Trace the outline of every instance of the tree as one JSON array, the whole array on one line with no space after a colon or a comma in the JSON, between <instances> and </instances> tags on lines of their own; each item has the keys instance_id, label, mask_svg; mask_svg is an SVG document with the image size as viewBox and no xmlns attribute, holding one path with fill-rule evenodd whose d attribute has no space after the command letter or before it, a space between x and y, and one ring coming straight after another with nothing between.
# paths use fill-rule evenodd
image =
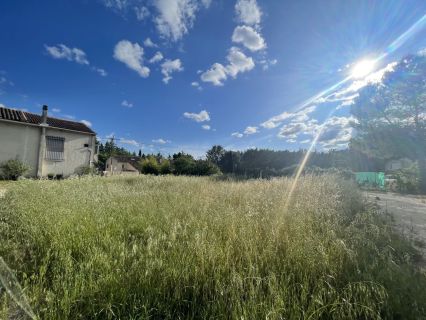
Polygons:
<instances>
[{"instance_id":1,"label":"tree","mask_svg":"<svg viewBox=\"0 0 426 320\"><path fill-rule=\"evenodd\" d=\"M213 163L208 160L195 160L195 166L194 164L192 173L193 175L202 176L207 176L216 174L220 173L220 170L217 165Z\"/></svg>"},{"instance_id":2,"label":"tree","mask_svg":"<svg viewBox=\"0 0 426 320\"><path fill-rule=\"evenodd\" d=\"M171 174L172 172L172 167L170 161L167 159L163 159L160 164L160 173L163 175L167 174Z\"/></svg>"},{"instance_id":3,"label":"tree","mask_svg":"<svg viewBox=\"0 0 426 320\"><path fill-rule=\"evenodd\" d=\"M211 149L207 151L206 156L207 160L216 165L219 165L220 162L225 153L225 149L222 146L218 145L214 145Z\"/></svg>"},{"instance_id":4,"label":"tree","mask_svg":"<svg viewBox=\"0 0 426 320\"><path fill-rule=\"evenodd\" d=\"M151 174L158 175L160 172L160 168L156 158L152 156L150 156L145 159L141 160L140 166L141 168L141 172L145 174Z\"/></svg>"},{"instance_id":5,"label":"tree","mask_svg":"<svg viewBox=\"0 0 426 320\"><path fill-rule=\"evenodd\" d=\"M394 67L394 71L385 73L381 83L367 86L360 91L355 103L351 108L351 112L357 120L357 135L351 142L351 146L365 153L385 160L406 157L417 161L419 169L419 187L422 192L426 192L426 56L413 55L404 58Z\"/></svg>"},{"instance_id":6,"label":"tree","mask_svg":"<svg viewBox=\"0 0 426 320\"><path fill-rule=\"evenodd\" d=\"M173 155L173 161L174 173L178 175L191 175L193 171L195 165L195 161L193 157L191 155L181 152Z\"/></svg>"}]
</instances>

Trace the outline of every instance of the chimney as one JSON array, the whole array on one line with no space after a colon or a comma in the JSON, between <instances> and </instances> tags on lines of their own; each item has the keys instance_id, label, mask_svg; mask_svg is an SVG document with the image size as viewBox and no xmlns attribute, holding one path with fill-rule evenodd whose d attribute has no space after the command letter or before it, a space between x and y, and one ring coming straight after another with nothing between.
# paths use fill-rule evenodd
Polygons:
<instances>
[{"instance_id":1,"label":"chimney","mask_svg":"<svg viewBox=\"0 0 426 320\"><path fill-rule=\"evenodd\" d=\"M42 119L41 124L46 125L47 125L48 108L48 106L47 105L43 105L42 114Z\"/></svg>"}]
</instances>

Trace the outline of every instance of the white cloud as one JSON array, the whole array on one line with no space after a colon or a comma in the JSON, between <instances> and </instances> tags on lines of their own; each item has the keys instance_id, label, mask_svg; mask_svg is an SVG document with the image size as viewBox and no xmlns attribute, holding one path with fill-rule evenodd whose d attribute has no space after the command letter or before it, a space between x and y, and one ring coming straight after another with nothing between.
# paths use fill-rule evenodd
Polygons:
<instances>
[{"instance_id":1,"label":"white cloud","mask_svg":"<svg viewBox=\"0 0 426 320\"><path fill-rule=\"evenodd\" d=\"M52 108L52 112L56 113L60 113L62 111L58 108Z\"/></svg>"},{"instance_id":2,"label":"white cloud","mask_svg":"<svg viewBox=\"0 0 426 320\"><path fill-rule=\"evenodd\" d=\"M59 44L56 46L51 46L45 45L46 52L52 57L56 59L63 59L85 65L89 65L89 62L87 58L86 53L82 50L78 48L70 48L63 44Z\"/></svg>"},{"instance_id":3,"label":"white cloud","mask_svg":"<svg viewBox=\"0 0 426 320\"><path fill-rule=\"evenodd\" d=\"M103 0L104 5L109 8L113 9L117 11L122 11L126 10L129 4L129 0Z\"/></svg>"},{"instance_id":4,"label":"white cloud","mask_svg":"<svg viewBox=\"0 0 426 320\"><path fill-rule=\"evenodd\" d=\"M227 71L228 74L234 78L239 74L237 73L241 73L252 70L255 66L255 65L252 58L247 56L237 48L236 47L232 47L229 51L227 58L229 62L228 66L226 67Z\"/></svg>"},{"instance_id":5,"label":"white cloud","mask_svg":"<svg viewBox=\"0 0 426 320\"><path fill-rule=\"evenodd\" d=\"M309 143L314 140L317 135L318 137L317 143L324 149L339 148L346 147L350 140L354 131L352 126L355 119L352 117L340 117L334 116L325 120L324 124L319 124L316 119L312 119L302 122L298 122L294 119L289 123L282 126L277 136L284 139L288 142L295 143L300 135L306 135L310 137L309 139L305 139L300 142L304 144Z\"/></svg>"},{"instance_id":6,"label":"white cloud","mask_svg":"<svg viewBox=\"0 0 426 320\"><path fill-rule=\"evenodd\" d=\"M225 67L222 64L218 63L214 63L211 68L206 71L202 73L200 77L203 82L209 82L216 86L221 86L223 85L223 81L227 79L227 71Z\"/></svg>"},{"instance_id":7,"label":"white cloud","mask_svg":"<svg viewBox=\"0 0 426 320\"><path fill-rule=\"evenodd\" d=\"M134 105L132 105L134 104L126 100L123 100L121 104L121 106L128 108L133 108Z\"/></svg>"},{"instance_id":8,"label":"white cloud","mask_svg":"<svg viewBox=\"0 0 426 320\"><path fill-rule=\"evenodd\" d=\"M256 0L238 0L235 6L236 15L239 22L250 25L257 24L259 24L261 21L262 12L261 11L257 4Z\"/></svg>"},{"instance_id":9,"label":"white cloud","mask_svg":"<svg viewBox=\"0 0 426 320\"><path fill-rule=\"evenodd\" d=\"M172 141L161 139L163 138L158 138L160 139L156 139L152 140L153 143L160 144L166 144L171 142Z\"/></svg>"},{"instance_id":10,"label":"white cloud","mask_svg":"<svg viewBox=\"0 0 426 320\"><path fill-rule=\"evenodd\" d=\"M88 127L92 127L92 123L90 121L86 120L81 120L81 124L82 123Z\"/></svg>"},{"instance_id":11,"label":"white cloud","mask_svg":"<svg viewBox=\"0 0 426 320\"><path fill-rule=\"evenodd\" d=\"M259 61L259 62L262 66L262 69L266 71L267 70L272 66L276 65L278 62L278 60L277 59L273 59L267 60L269 59L264 59Z\"/></svg>"},{"instance_id":12,"label":"white cloud","mask_svg":"<svg viewBox=\"0 0 426 320\"><path fill-rule=\"evenodd\" d=\"M147 7L143 6L135 6L134 8L137 20L142 21L149 17L150 13Z\"/></svg>"},{"instance_id":13,"label":"white cloud","mask_svg":"<svg viewBox=\"0 0 426 320\"><path fill-rule=\"evenodd\" d=\"M206 8L209 8L211 4L212 0L201 0L202 5Z\"/></svg>"},{"instance_id":14,"label":"white cloud","mask_svg":"<svg viewBox=\"0 0 426 320\"><path fill-rule=\"evenodd\" d=\"M160 61L164 58L162 53L158 51L157 51L153 57L149 60L149 63L155 63Z\"/></svg>"},{"instance_id":15,"label":"white cloud","mask_svg":"<svg viewBox=\"0 0 426 320\"><path fill-rule=\"evenodd\" d=\"M206 130L210 130L211 128L211 126L209 125L202 125L202 129Z\"/></svg>"},{"instance_id":16,"label":"white cloud","mask_svg":"<svg viewBox=\"0 0 426 320\"><path fill-rule=\"evenodd\" d=\"M121 144L125 144L137 147L141 146L140 145L138 142L132 139L120 138L119 141Z\"/></svg>"},{"instance_id":17,"label":"white cloud","mask_svg":"<svg viewBox=\"0 0 426 320\"><path fill-rule=\"evenodd\" d=\"M180 40L189 30L193 26L195 19L195 15L198 9L198 3L194 0L155 0L154 5L158 11L159 15L155 19L157 30L162 37L175 41Z\"/></svg>"},{"instance_id":18,"label":"white cloud","mask_svg":"<svg viewBox=\"0 0 426 320\"><path fill-rule=\"evenodd\" d=\"M49 46L45 45L46 53L50 56L55 59L62 59L84 65L90 65L90 63L85 52L78 48L70 48L63 44L59 44L56 46ZM107 76L107 72L103 69L95 66L92 66L89 68L105 78Z\"/></svg>"},{"instance_id":19,"label":"white cloud","mask_svg":"<svg viewBox=\"0 0 426 320\"><path fill-rule=\"evenodd\" d=\"M192 113L186 112L183 114L185 118L187 118L193 120L197 122L206 122L210 121L210 117L209 113L205 110L203 110L198 113Z\"/></svg>"},{"instance_id":20,"label":"white cloud","mask_svg":"<svg viewBox=\"0 0 426 320\"><path fill-rule=\"evenodd\" d=\"M299 122L290 122L290 123L283 126L280 130L278 134L279 139L280 138L288 138L292 139L296 138L299 134L307 132L316 128L316 123L313 123L313 126L310 126L307 124Z\"/></svg>"},{"instance_id":21,"label":"white cloud","mask_svg":"<svg viewBox=\"0 0 426 320\"><path fill-rule=\"evenodd\" d=\"M387 65L383 68L375 72L368 75L362 79L353 81L350 85L342 89L331 94L323 99L324 102L335 101L340 101L337 99L343 100L347 100L347 95L353 95L361 89L366 86L370 84L380 84L386 72L392 72L397 64L397 62L392 62Z\"/></svg>"},{"instance_id":22,"label":"white cloud","mask_svg":"<svg viewBox=\"0 0 426 320\"><path fill-rule=\"evenodd\" d=\"M232 137L241 138L243 137L243 134L238 132L235 132L231 134Z\"/></svg>"},{"instance_id":23,"label":"white cloud","mask_svg":"<svg viewBox=\"0 0 426 320\"><path fill-rule=\"evenodd\" d=\"M224 81L228 78L228 75L234 78L240 73L246 72L252 70L255 66L253 59L251 57L247 57L241 50L233 46L229 51L227 58L229 63L225 66L219 63L214 63L210 69L202 73L200 78L204 82L209 82L216 86L222 86Z\"/></svg>"},{"instance_id":24,"label":"white cloud","mask_svg":"<svg viewBox=\"0 0 426 320\"><path fill-rule=\"evenodd\" d=\"M246 127L246 128L244 132L244 134L249 135L254 134L258 132L258 127L253 126L250 126Z\"/></svg>"},{"instance_id":25,"label":"white cloud","mask_svg":"<svg viewBox=\"0 0 426 320\"><path fill-rule=\"evenodd\" d=\"M92 70L93 70L99 74L100 75L104 77L106 77L108 74L104 69L96 67L93 67Z\"/></svg>"},{"instance_id":26,"label":"white cloud","mask_svg":"<svg viewBox=\"0 0 426 320\"><path fill-rule=\"evenodd\" d=\"M154 48L158 47L157 43L156 45L149 37L144 40L144 45L147 47Z\"/></svg>"},{"instance_id":27,"label":"white cloud","mask_svg":"<svg viewBox=\"0 0 426 320\"><path fill-rule=\"evenodd\" d=\"M266 43L262 36L255 30L249 26L237 26L234 31L232 37L232 41L236 43L243 44L247 48L252 51L256 51L261 50L266 48Z\"/></svg>"},{"instance_id":28,"label":"white cloud","mask_svg":"<svg viewBox=\"0 0 426 320\"><path fill-rule=\"evenodd\" d=\"M137 43L132 44L129 40L122 40L117 43L114 49L114 58L119 61L125 64L129 68L137 72L140 76L145 78L149 76L150 72L149 68L143 65L143 59L144 51L142 47Z\"/></svg>"},{"instance_id":29,"label":"white cloud","mask_svg":"<svg viewBox=\"0 0 426 320\"><path fill-rule=\"evenodd\" d=\"M267 129L272 129L278 127L284 120L291 119L295 119L299 121L302 121L308 119L307 115L315 111L316 110L316 106L312 105L296 112L284 112L280 114L269 119L261 124L261 126Z\"/></svg>"},{"instance_id":30,"label":"white cloud","mask_svg":"<svg viewBox=\"0 0 426 320\"><path fill-rule=\"evenodd\" d=\"M356 120L352 117L341 117L333 116L326 120L322 126L322 130L320 135L318 141L322 147L326 149L346 147L350 140L352 136L354 130L351 124ZM320 127L317 129L320 130Z\"/></svg>"},{"instance_id":31,"label":"white cloud","mask_svg":"<svg viewBox=\"0 0 426 320\"><path fill-rule=\"evenodd\" d=\"M172 78L171 74L175 72L179 72L183 71L182 63L181 63L180 59L171 60L167 59L161 66L161 71L164 76L163 81L163 82L167 84Z\"/></svg>"}]
</instances>

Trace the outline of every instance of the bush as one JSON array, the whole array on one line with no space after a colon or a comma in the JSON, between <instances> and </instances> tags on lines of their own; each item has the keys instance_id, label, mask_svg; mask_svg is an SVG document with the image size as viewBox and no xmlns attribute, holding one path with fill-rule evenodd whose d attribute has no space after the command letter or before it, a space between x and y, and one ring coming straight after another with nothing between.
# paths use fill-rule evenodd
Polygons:
<instances>
[{"instance_id":1,"label":"bush","mask_svg":"<svg viewBox=\"0 0 426 320\"><path fill-rule=\"evenodd\" d=\"M157 161L154 157L149 157L141 161L141 172L144 174L151 174L158 175L160 172L160 168Z\"/></svg>"},{"instance_id":2,"label":"bush","mask_svg":"<svg viewBox=\"0 0 426 320\"><path fill-rule=\"evenodd\" d=\"M193 166L193 170L192 174L194 175L201 176L207 176L216 174L220 173L220 170L218 166L211 162L207 160L197 160L196 162L195 160L195 165Z\"/></svg>"},{"instance_id":3,"label":"bush","mask_svg":"<svg viewBox=\"0 0 426 320\"><path fill-rule=\"evenodd\" d=\"M159 170L162 175L171 174L172 172L172 168L171 164L169 160L163 160L160 165L159 168Z\"/></svg>"},{"instance_id":4,"label":"bush","mask_svg":"<svg viewBox=\"0 0 426 320\"><path fill-rule=\"evenodd\" d=\"M402 169L397 171L393 174L397 180L397 188L399 192L406 193L418 193L420 189L419 187L420 183L419 178L420 175L418 166L417 164L410 167L411 168Z\"/></svg>"},{"instance_id":5,"label":"bush","mask_svg":"<svg viewBox=\"0 0 426 320\"><path fill-rule=\"evenodd\" d=\"M97 170L95 167L91 167L87 165L85 165L77 168L75 172L78 176L93 175L97 174ZM62 175L56 175L57 180L62 178Z\"/></svg>"},{"instance_id":6,"label":"bush","mask_svg":"<svg viewBox=\"0 0 426 320\"><path fill-rule=\"evenodd\" d=\"M180 154L173 160L174 172L177 175L192 175L194 171L195 162L194 158L190 155L182 154Z\"/></svg>"},{"instance_id":7,"label":"bush","mask_svg":"<svg viewBox=\"0 0 426 320\"><path fill-rule=\"evenodd\" d=\"M5 162L0 165L1 173L1 177L6 180L16 180L20 177L24 175L29 171L31 167L24 163L16 159L17 160L9 160Z\"/></svg>"}]
</instances>

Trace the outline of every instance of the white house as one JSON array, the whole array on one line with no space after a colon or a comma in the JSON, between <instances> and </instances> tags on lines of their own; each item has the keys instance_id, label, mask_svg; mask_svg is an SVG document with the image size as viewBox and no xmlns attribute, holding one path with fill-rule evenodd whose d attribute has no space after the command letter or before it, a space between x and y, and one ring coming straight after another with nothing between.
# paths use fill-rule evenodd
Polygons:
<instances>
[{"instance_id":1,"label":"white house","mask_svg":"<svg viewBox=\"0 0 426 320\"><path fill-rule=\"evenodd\" d=\"M44 177L51 175L66 177L76 173L81 167L88 166L92 166L97 159L96 150L96 133L83 123L50 117L48 117L48 107L43 105L42 115L0 107L0 163L12 159L17 159L29 165L31 168L27 175L34 177Z\"/></svg>"},{"instance_id":2,"label":"white house","mask_svg":"<svg viewBox=\"0 0 426 320\"><path fill-rule=\"evenodd\" d=\"M406 169L412 167L415 163L415 162L407 158L403 158L399 159L396 159L390 160L386 162L385 167L386 172L392 172L397 171L402 169Z\"/></svg>"},{"instance_id":3,"label":"white house","mask_svg":"<svg viewBox=\"0 0 426 320\"><path fill-rule=\"evenodd\" d=\"M108 176L113 175L139 175L139 170L137 169L138 165L142 158L134 156L113 156L108 158L105 165L105 170L104 174Z\"/></svg>"}]
</instances>

